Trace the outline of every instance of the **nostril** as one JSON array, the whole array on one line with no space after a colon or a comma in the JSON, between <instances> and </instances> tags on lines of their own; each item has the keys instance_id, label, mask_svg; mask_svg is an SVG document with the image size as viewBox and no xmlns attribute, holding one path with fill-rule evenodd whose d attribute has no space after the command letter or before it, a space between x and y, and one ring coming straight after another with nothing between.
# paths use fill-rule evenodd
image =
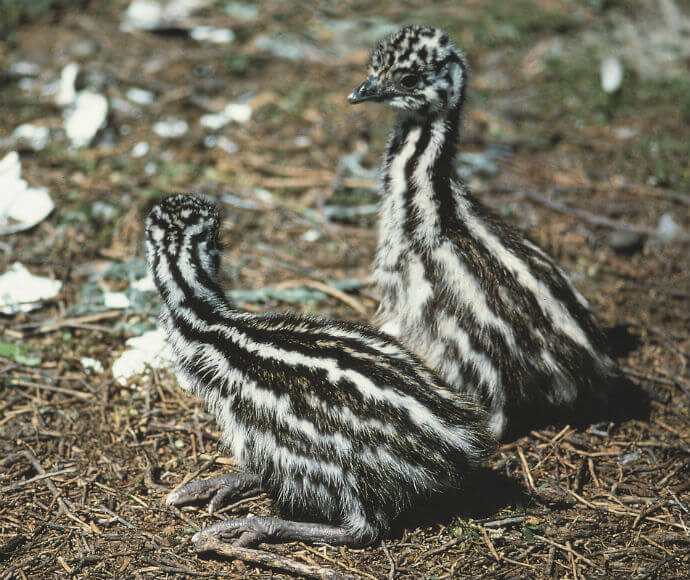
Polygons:
<instances>
[{"instance_id":1,"label":"nostril","mask_svg":"<svg viewBox=\"0 0 690 580\"><path fill-rule=\"evenodd\" d=\"M366 101L375 99L378 97L379 87L377 80L375 78L369 77L348 95L348 101L352 104L360 103Z\"/></svg>"}]
</instances>

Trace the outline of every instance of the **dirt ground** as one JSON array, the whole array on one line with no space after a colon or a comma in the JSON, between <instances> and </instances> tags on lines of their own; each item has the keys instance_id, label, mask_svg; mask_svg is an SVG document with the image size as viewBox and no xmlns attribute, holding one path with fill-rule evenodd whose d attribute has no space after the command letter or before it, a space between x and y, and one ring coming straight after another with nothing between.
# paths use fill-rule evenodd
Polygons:
<instances>
[{"instance_id":1,"label":"dirt ground","mask_svg":"<svg viewBox=\"0 0 690 580\"><path fill-rule=\"evenodd\" d=\"M371 106L349 107L345 97L363 77L370 42L402 22L441 24L467 53L472 70L461 148L468 182L483 199L555 255L606 325L625 323L640 342L619 360L625 371L653 395L650 420L584 428L556 425L504 444L458 502L420 521L402 522L388 540L365 550L306 545L262 546L262 550L312 568L317 577L398 578L560 577L685 578L690 571L690 377L690 294L688 253L690 169L690 55L678 50L670 60L657 55L655 23L664 31L662 8L676 3L650 1L471 0L440 2L422 10L413 3L310 2L213 3L156 31L120 30L128 2L46 2L43 13L19 13L0 42L0 156L18 149L26 181L48 189L57 207L49 217L28 231L0 237L0 273L19 260L33 273L63 281L62 292L39 309L0 318L0 578L285 578L289 573L219 555L194 553L191 534L220 518L273 513L268 497L240 501L209 517L203 506L172 509L164 505L165 494L183 481L220 474L234 464L218 445L219 430L198 401L182 393L167 370L154 370L120 384L110 370L129 338L155 327L155 295L121 310L86 299L89 291L127 291L142 263L142 219L151 200L173 191L199 191L219 199L226 209L224 275L228 288L246 290L246 309L290 309L366 321L376 312L377 291L367 282L375 247L376 169L393 117L388 111ZM106 126L87 147L71 148L63 135L63 112L48 89L70 61L81 65L76 87L106 95L110 105ZM228 102L250 105L252 116L212 130L199 123L202 115L220 112ZM24 122L50 128L50 142L38 152L12 140L13 130ZM613 54L625 71L620 89L608 95L600 87L600 62ZM188 31L197 24L232 28L233 42L219 45L190 38ZM164 139L153 130L154 123L173 117L188 122L184 136ZM659 222L671 219L681 228L675 239L655 234ZM151 104L136 104L126 94L133 87L152 92ZM40 72L27 75L15 66L24 60L37 64ZM140 141L149 144L142 157L131 153ZM647 42L638 56L633 48L640 37ZM678 2L681 17L688 18L687 4Z\"/></svg>"}]
</instances>

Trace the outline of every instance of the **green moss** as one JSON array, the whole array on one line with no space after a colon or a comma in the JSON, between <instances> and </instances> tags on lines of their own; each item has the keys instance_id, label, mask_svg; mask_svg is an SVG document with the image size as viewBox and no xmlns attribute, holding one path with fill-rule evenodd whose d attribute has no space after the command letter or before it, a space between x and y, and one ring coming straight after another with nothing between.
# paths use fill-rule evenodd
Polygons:
<instances>
[{"instance_id":1,"label":"green moss","mask_svg":"<svg viewBox=\"0 0 690 580\"><path fill-rule=\"evenodd\" d=\"M57 0L0 0L0 32L0 36L4 37L17 30L20 25L35 19L45 13L58 4Z\"/></svg>"},{"instance_id":2,"label":"green moss","mask_svg":"<svg viewBox=\"0 0 690 580\"><path fill-rule=\"evenodd\" d=\"M477 525L466 521L458 517L449 527L452 535L456 537L465 539L467 541L478 541L480 538L480 534Z\"/></svg>"},{"instance_id":3,"label":"green moss","mask_svg":"<svg viewBox=\"0 0 690 580\"><path fill-rule=\"evenodd\" d=\"M228 51L224 56L223 61L229 71L234 75L243 76L247 71L252 63L252 61L245 55L233 53Z\"/></svg>"},{"instance_id":4,"label":"green moss","mask_svg":"<svg viewBox=\"0 0 690 580\"><path fill-rule=\"evenodd\" d=\"M14 41L22 26L50 13L55 17L63 10L79 10L89 6L92 10L92 14L100 14L112 10L114 3L107 0L0 0L0 39Z\"/></svg>"},{"instance_id":5,"label":"green moss","mask_svg":"<svg viewBox=\"0 0 690 580\"><path fill-rule=\"evenodd\" d=\"M12 359L19 364L26 366L36 366L41 364L42 360L39 356L31 355L29 351L30 347L25 344L19 344L0 342L0 357Z\"/></svg>"},{"instance_id":6,"label":"green moss","mask_svg":"<svg viewBox=\"0 0 690 580\"><path fill-rule=\"evenodd\" d=\"M59 166L66 172L74 172L78 171L88 175L92 174L98 170L98 161L95 159L90 159L80 156L78 151L71 151L67 149L63 143L52 142L47 145L43 152L44 157L52 164Z\"/></svg>"},{"instance_id":7,"label":"green moss","mask_svg":"<svg viewBox=\"0 0 690 580\"><path fill-rule=\"evenodd\" d=\"M581 24L581 20L577 15L575 10L567 11L556 8L546 10L541 6L532 0L515 0L508 2L501 0L491 0L479 11L471 15L449 18L449 14L430 15L429 23L442 28L463 46L478 45L486 47L492 47L522 43L543 35L567 33Z\"/></svg>"},{"instance_id":8,"label":"green moss","mask_svg":"<svg viewBox=\"0 0 690 580\"><path fill-rule=\"evenodd\" d=\"M203 175L204 167L198 163L188 162L170 162L166 163L161 163L157 172L157 178L160 183L168 186L186 184L195 181Z\"/></svg>"},{"instance_id":9,"label":"green moss","mask_svg":"<svg viewBox=\"0 0 690 580\"><path fill-rule=\"evenodd\" d=\"M602 90L600 82L600 60L592 51L580 58L571 60L552 58L546 61L545 82L537 97L541 104L553 112L575 114L586 124L606 122L617 116L628 116L650 106L654 107L657 113L664 112L681 115L686 121L690 119L690 79L682 78L655 80L640 79L632 70L626 69L620 90L614 94L607 94Z\"/></svg>"},{"instance_id":10,"label":"green moss","mask_svg":"<svg viewBox=\"0 0 690 580\"><path fill-rule=\"evenodd\" d=\"M324 86L313 84L307 81L303 81L294 85L286 92L283 85L276 87L276 91L281 97L280 103L284 112L290 115L301 115L307 108L318 107L323 100L324 96Z\"/></svg>"},{"instance_id":11,"label":"green moss","mask_svg":"<svg viewBox=\"0 0 690 580\"><path fill-rule=\"evenodd\" d=\"M497 45L522 41L531 36L556 33L562 34L576 27L580 22L570 14L556 9L548 10L542 10L533 2L529 0L515 0L511 2L506 2L499 0L492 0L480 23L485 42L489 45Z\"/></svg>"},{"instance_id":12,"label":"green moss","mask_svg":"<svg viewBox=\"0 0 690 580\"><path fill-rule=\"evenodd\" d=\"M677 138L667 135L663 135L659 137L652 137L644 136L637 142L633 154L641 160L636 165L640 181L651 181L660 186L686 191L690 188L690 167L687 161L690 157L690 142L684 138Z\"/></svg>"}]
</instances>

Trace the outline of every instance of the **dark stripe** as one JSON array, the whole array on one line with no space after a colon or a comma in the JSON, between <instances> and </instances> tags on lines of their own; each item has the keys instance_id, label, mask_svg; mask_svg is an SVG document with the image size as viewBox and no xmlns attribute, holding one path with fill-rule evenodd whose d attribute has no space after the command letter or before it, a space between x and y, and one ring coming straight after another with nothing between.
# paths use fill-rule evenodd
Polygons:
<instances>
[{"instance_id":1,"label":"dark stripe","mask_svg":"<svg viewBox=\"0 0 690 580\"><path fill-rule=\"evenodd\" d=\"M308 390L323 400L335 402L352 410L355 415L370 419L378 419L390 424L397 430L419 436L419 431L407 412L386 401L366 401L357 388L347 380L341 379L336 388L328 379L326 371L302 365L293 365L271 358L256 355L241 347L220 332L196 328L171 308L170 315L174 326L187 341L211 345L224 355L229 365L278 396L289 394L291 401L302 396ZM259 344L279 345L288 352L298 352L315 358L334 359L343 370L353 370L368 378L377 385L393 387L401 393L415 399L428 409L433 409L438 419L449 424L472 421L473 414L461 410L451 402L437 397L428 389L412 364L400 359L395 359L395 366L385 365L379 351L352 339L335 338L325 333L321 335L295 333L288 328L277 330L262 329L243 320L244 325L224 315L223 324L238 331ZM194 293L184 280L175 262L169 264L170 275L186 297L181 306L191 309L205 324L218 324L222 313ZM203 360L187 361L186 368L201 380L207 380ZM218 389L224 397L230 396L221 380L207 382L206 388ZM357 358L357 354L370 355L365 359ZM160 278L156 275L156 283L160 286ZM308 319L299 323L316 322ZM378 341L382 337L373 333ZM435 380L430 374L427 379Z\"/></svg>"},{"instance_id":2,"label":"dark stripe","mask_svg":"<svg viewBox=\"0 0 690 580\"><path fill-rule=\"evenodd\" d=\"M550 261L545 261L523 241L523 237L468 193L456 193L455 188L460 187L455 168L455 158L468 73L464 60L455 54L438 63L438 70L454 62L462 69L462 78L457 105L447 113L442 145L432 167L425 169L432 180L432 191L420 193L412 177L417 169L419 160L429 142L432 119L417 116L417 126L422 130L414 154L406 163L405 174L406 184L404 221L398 224L409 247L403 250L397 266L399 274L405 279L409 262L416 254L424 264L425 276L436 291L422 315L432 334L436 318L444 311L455 318L468 335L472 349L488 357L499 373L499 389L508 399L504 408L509 410L531 396L547 396L551 391L552 369L545 367L541 355L542 348L549 351L568 381L580 389L591 389L596 364L592 354L557 327L549 315L545 314L536 296L519 282L516 277L459 218L455 195L463 195L469 201L471 213L497 237L507 250L518 257L533 276L547 287L556 301L560 302L583 332L597 352L606 352L603 336L592 314L579 303L567 281ZM514 334L518 346L516 353L499 331L489 325L479 324L472 310L451 292L441 292L445 285L425 244L417 242L426 232L420 230L420 220L412 200L418 195L428 196L438 209L439 243L448 240L453 244L456 254L479 285L493 314L504 321ZM447 361L455 358L466 392L478 391L485 402L497 394L486 385L478 385L477 373L448 345ZM387 162L389 169L402 146L404 139L414 127L409 116L395 131L388 150ZM384 300L394 304L404 298L391 295L389 288L384 288ZM390 175L383 180L390 188ZM417 345L423 351L428 345Z\"/></svg>"},{"instance_id":3,"label":"dark stripe","mask_svg":"<svg viewBox=\"0 0 690 580\"><path fill-rule=\"evenodd\" d=\"M420 134L415 146L415 150L406 163L404 170L404 176L406 184L406 190L404 196L404 206L405 220L403 225L403 229L406 239L413 239L415 230L418 228L421 221L421 217L414 206L413 201L417 193L417 187L413 176L418 166L419 160L426 150L430 143L432 128L432 123L426 123L420 126Z\"/></svg>"},{"instance_id":4,"label":"dark stripe","mask_svg":"<svg viewBox=\"0 0 690 580\"><path fill-rule=\"evenodd\" d=\"M205 324L212 325L221 323L230 329L243 334L255 343L272 345L277 344L285 351L296 352L310 357L336 360L342 370L353 370L371 379L379 385L393 385L403 394L414 398L427 407L433 404L426 388L419 389L420 379L414 365L419 363L410 354L400 351L404 358L394 358L395 366L387 365L378 349L356 338L334 337L328 333L328 325L335 323L306 318L294 318L287 314L283 315L256 316L252 325L246 317L238 320L205 300L189 286L183 277L172 256L167 254L169 273L185 297L180 306L191 310ZM220 332L202 331L191 326L171 309L171 315L178 329L188 327L191 335L204 332L204 336L193 337L199 342L211 344L223 351L223 344L233 342ZM346 332L357 333L370 340L387 341L381 333L352 323L346 324L341 323L337 326ZM217 283L204 274L205 284L199 280L199 288L204 288L214 296L231 311L231 306ZM170 295L157 274L158 261L156 259L154 274L156 284L164 295ZM194 274L203 273L197 253L192 251ZM252 357L257 368L261 367L262 362L271 360L254 356L240 348L244 356ZM293 331L289 326L297 324L308 327L308 332ZM406 375L414 376L416 385L400 379ZM272 325L279 321L285 325L278 329L267 325L262 327L261 323ZM236 366L234 358L229 357L230 366ZM288 369L295 368L287 365Z\"/></svg>"},{"instance_id":5,"label":"dark stripe","mask_svg":"<svg viewBox=\"0 0 690 580\"><path fill-rule=\"evenodd\" d=\"M460 66L464 73L466 66L462 58L455 52L451 52L444 57L444 58L440 60L434 61L433 68L436 73L440 72L443 68L452 63L454 63ZM464 74L463 75L463 82L465 81Z\"/></svg>"},{"instance_id":6,"label":"dark stripe","mask_svg":"<svg viewBox=\"0 0 690 580\"><path fill-rule=\"evenodd\" d=\"M306 420L323 436L338 432L353 443L355 455L362 446L376 447L387 444L392 455L402 457L412 464L427 465L422 449L433 449L440 444L438 437L425 430L420 430L404 410L390 402L366 400L353 383L343 378L336 385L328 381L326 371L300 365L292 366L275 359L254 356L231 341L222 341L217 334L194 328L182 319L173 317L174 326L187 340L210 344L224 354L229 364L244 375L246 381L256 382L259 387L269 390L277 397L287 395L290 402L290 412L297 419ZM316 445L319 441L291 428L289 424L278 422L274 411L264 409L252 403L251 398L230 395L222 379L208 380L203 358L183 362L186 370L204 385L202 390L218 390L222 396L231 399L233 413L244 424L273 434L279 444L286 447L297 455L316 457L339 463L339 450L336 444ZM394 435L370 429L356 429L348 422L339 420L337 413L329 413L327 408L335 405L349 409L355 417L365 420L376 420L393 427ZM463 420L457 415L464 415L451 403L443 401L437 412L455 424L472 424L474 418L469 413ZM325 407L313 406L306 398L311 394L324 402ZM398 433L406 433L405 437L398 437ZM399 382L403 377L396 377Z\"/></svg>"},{"instance_id":7,"label":"dark stripe","mask_svg":"<svg viewBox=\"0 0 690 580\"><path fill-rule=\"evenodd\" d=\"M407 185L405 204L405 220L403 227L406 239L414 239L420 221L412 202L415 195L429 195L438 208L438 220L441 227L441 238L450 239L456 245L466 264L486 295L489 308L497 316L507 321L515 332L518 343L526 347L525 355L529 356L538 353L539 347L535 329L544 329L546 335L557 333L572 347L578 348L577 343L556 329L551 321L543 312L535 296L524 288L515 277L457 217L457 207L453 191L455 174L454 162L458 137L460 111L457 107L449 112L443 135L443 143L432 167L428 172L432 179L433 192L419 192L412 176L429 141L430 136L429 121L421 126L422 132L413 156L407 162L405 169ZM560 287L554 286L561 276L547 275L544 281L552 290L555 298L565 301L569 311L582 310L573 316L584 328L587 335L594 330L594 323L587 329L587 322L592 322L564 282ZM493 232L502 240L507 249L513 251L529 265L527 258L531 252L520 240L519 235L510 236L508 231L500 231L501 222L497 219L492 220ZM490 212L475 199L467 194L479 220L485 223ZM424 249L413 243L418 250L428 276L432 274L435 269ZM499 294L503 286L519 308L509 308ZM498 332L490 339L493 345L498 340L499 350L507 352L508 346ZM435 288L442 288L439 280L433 284ZM472 337L476 333L463 325ZM460 304L455 304L455 309L461 309ZM530 346L535 349L530 353ZM486 352L485 348L477 349Z\"/></svg>"}]
</instances>

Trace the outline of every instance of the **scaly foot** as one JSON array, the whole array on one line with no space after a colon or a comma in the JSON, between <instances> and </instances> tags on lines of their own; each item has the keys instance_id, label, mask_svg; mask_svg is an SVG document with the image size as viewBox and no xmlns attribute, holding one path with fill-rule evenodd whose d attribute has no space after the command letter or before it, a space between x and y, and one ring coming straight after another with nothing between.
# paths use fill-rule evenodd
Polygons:
<instances>
[{"instance_id":1,"label":"scaly foot","mask_svg":"<svg viewBox=\"0 0 690 580\"><path fill-rule=\"evenodd\" d=\"M220 506L232 499L240 499L258 494L262 491L259 475L234 472L213 478L191 482L169 494L166 499L166 504L178 506L203 500L210 500L208 508L209 513L213 514Z\"/></svg>"},{"instance_id":2,"label":"scaly foot","mask_svg":"<svg viewBox=\"0 0 690 580\"><path fill-rule=\"evenodd\" d=\"M225 520L212 525L198 532L192 537L192 541L198 544L208 537L214 537L220 540L239 536L233 543L237 546L249 547L263 542L278 543L293 541L318 542L327 543L333 545L356 545L361 543L342 527L327 524L298 522L270 517L254 516L254 517Z\"/></svg>"}]
</instances>

